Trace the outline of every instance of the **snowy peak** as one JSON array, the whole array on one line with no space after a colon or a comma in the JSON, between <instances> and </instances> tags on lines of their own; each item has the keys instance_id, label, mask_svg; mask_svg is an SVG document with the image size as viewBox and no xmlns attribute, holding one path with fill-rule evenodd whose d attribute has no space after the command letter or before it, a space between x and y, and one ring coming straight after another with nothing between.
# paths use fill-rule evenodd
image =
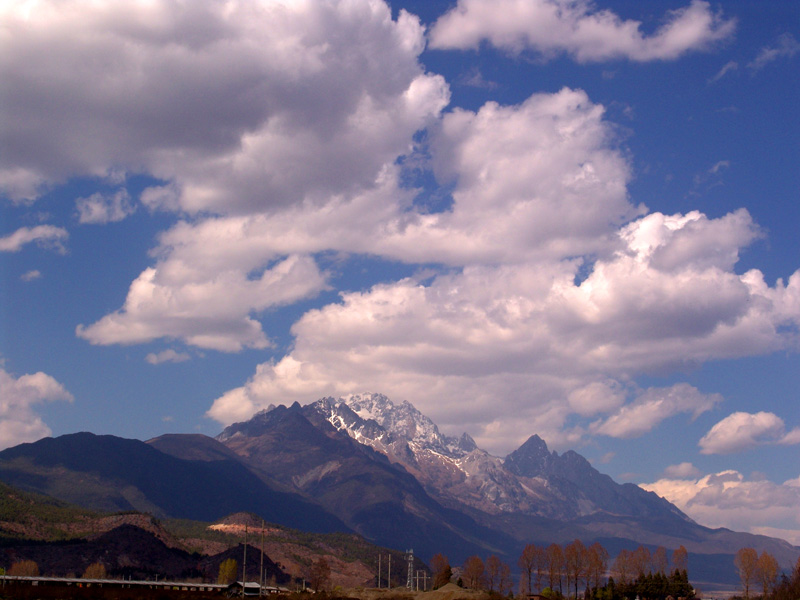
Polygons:
<instances>
[{"instance_id":1,"label":"snowy peak","mask_svg":"<svg viewBox=\"0 0 800 600\"><path fill-rule=\"evenodd\" d=\"M338 399L326 398L318 401L311 406L324 414L326 419L336 428L345 431L355 439L374 447L400 443L406 443L413 454L423 450L432 451L453 458L459 458L478 448L471 437L465 433L459 438L452 438L442 435L435 424L407 401L396 404L383 394L373 393L349 394Z\"/></svg>"}]
</instances>

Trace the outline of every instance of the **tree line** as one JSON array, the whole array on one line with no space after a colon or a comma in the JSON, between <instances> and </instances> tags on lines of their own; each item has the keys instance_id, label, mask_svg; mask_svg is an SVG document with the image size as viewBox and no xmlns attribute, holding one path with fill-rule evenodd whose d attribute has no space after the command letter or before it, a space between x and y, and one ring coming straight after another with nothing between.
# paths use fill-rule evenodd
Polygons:
<instances>
[{"instance_id":1,"label":"tree line","mask_svg":"<svg viewBox=\"0 0 800 600\"><path fill-rule=\"evenodd\" d=\"M781 573L779 564L775 557L765 550L759 555L754 548L740 548L733 559L741 581L745 599L749 600L751 596L751 588L760 588L762 600L795 600L800 597L800 557L791 574Z\"/></svg>"},{"instance_id":2,"label":"tree line","mask_svg":"<svg viewBox=\"0 0 800 600\"><path fill-rule=\"evenodd\" d=\"M671 560L666 549L660 546L653 552L642 545L634 551L622 550L610 565L609 552L598 542L587 546L577 539L563 546L553 543L548 546L526 545L516 563L520 570L519 591L521 595L539 594L549 598L581 598L597 600L619 600L638 597L643 600L663 600L668 596L675 598L693 598L694 591L688 580L688 552L683 545L672 552ZM473 589L481 589L505 595L512 593L511 567L492 554L485 562L478 556L470 556L462 566L458 584ZM437 553L431 561L434 590L451 581L454 573L446 556Z\"/></svg>"}]
</instances>

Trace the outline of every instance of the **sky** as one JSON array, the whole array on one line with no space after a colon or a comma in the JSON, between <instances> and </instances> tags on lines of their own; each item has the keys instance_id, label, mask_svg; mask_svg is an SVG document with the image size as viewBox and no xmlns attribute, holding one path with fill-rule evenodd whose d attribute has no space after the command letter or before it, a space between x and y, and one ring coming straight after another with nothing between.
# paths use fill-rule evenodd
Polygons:
<instances>
[{"instance_id":1,"label":"sky","mask_svg":"<svg viewBox=\"0 0 800 600\"><path fill-rule=\"evenodd\" d=\"M452 436L466 431L491 453L502 457L536 433L558 452L573 448L620 482L633 481L670 499L701 524L776 535L800 545L800 243L800 76L800 4L792 0L706 2L699 0L405 0L121 0L102 2L29 0L0 4L0 447L83 430L145 440L167 432L214 434L268 406L361 392L382 392L396 402L409 401Z\"/></svg>"}]
</instances>

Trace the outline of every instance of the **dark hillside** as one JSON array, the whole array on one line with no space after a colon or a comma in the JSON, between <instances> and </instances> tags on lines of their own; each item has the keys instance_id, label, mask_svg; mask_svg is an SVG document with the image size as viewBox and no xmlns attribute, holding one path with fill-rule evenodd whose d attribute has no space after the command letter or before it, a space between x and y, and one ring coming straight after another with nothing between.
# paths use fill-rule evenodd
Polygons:
<instances>
[{"instance_id":1,"label":"dark hillside","mask_svg":"<svg viewBox=\"0 0 800 600\"><path fill-rule=\"evenodd\" d=\"M110 511L138 510L159 516L211 521L238 511L256 512L268 521L311 531L324 532L349 530L342 522L311 502L297 495L274 490L236 459L224 457L214 460L187 460L165 454L147 443L110 436L99 436L89 433L79 433L17 446L0 452L0 480L20 488L45 494L91 509Z\"/></svg>"}]
</instances>

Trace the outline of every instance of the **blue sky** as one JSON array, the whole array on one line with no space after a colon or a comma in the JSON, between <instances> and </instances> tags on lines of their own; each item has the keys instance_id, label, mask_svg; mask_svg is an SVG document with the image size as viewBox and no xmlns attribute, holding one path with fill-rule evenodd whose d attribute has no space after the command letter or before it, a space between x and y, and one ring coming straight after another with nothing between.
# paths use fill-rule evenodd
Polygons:
<instances>
[{"instance_id":1,"label":"blue sky","mask_svg":"<svg viewBox=\"0 0 800 600\"><path fill-rule=\"evenodd\" d=\"M800 133L800 9L796 2L561 2L538 0L259 2L69 2L1 3L0 122L0 446L83 430L146 439L167 432L216 432L272 403L311 402L322 396L374 390L412 403L452 435L467 431L489 451L503 456L536 432L559 452L573 447L619 481L634 481L667 497L703 524L780 535L800 545L800 420L798 391Z\"/></svg>"}]
</instances>

